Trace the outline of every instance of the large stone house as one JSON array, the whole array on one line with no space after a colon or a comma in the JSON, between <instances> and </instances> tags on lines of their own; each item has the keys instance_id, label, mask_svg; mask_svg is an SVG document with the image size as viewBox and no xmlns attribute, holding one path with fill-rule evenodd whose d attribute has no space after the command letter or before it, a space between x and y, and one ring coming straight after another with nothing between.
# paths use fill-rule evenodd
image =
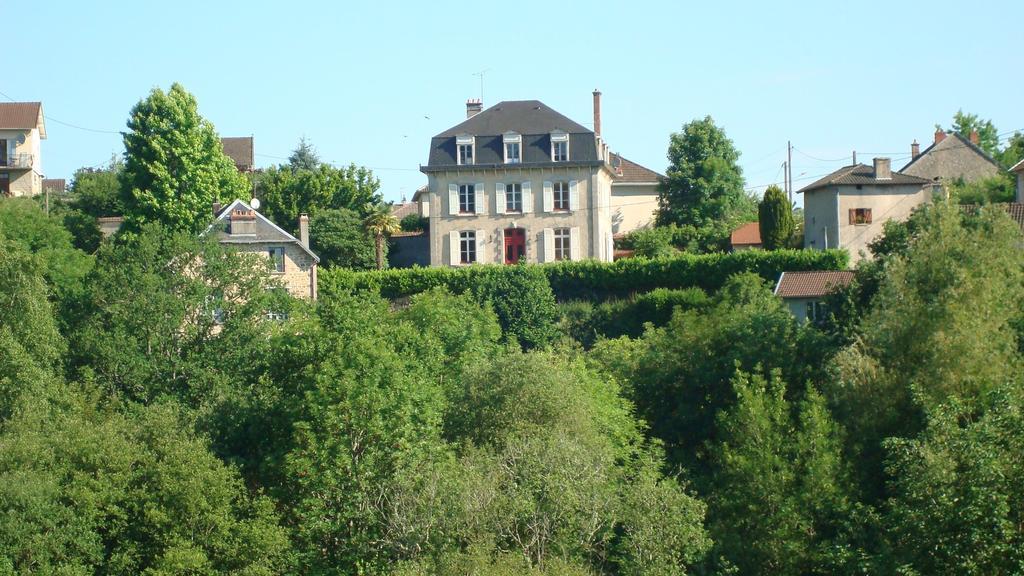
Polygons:
<instances>
[{"instance_id":1,"label":"large stone house","mask_svg":"<svg viewBox=\"0 0 1024 576\"><path fill-rule=\"evenodd\" d=\"M941 130L936 130L933 143L921 153L916 140L911 146L912 160L901 169L900 173L942 183L955 181L959 179L969 182L990 178L998 175L1002 169L997 162L978 146L978 132L972 132L969 139L957 133L948 134Z\"/></svg>"},{"instance_id":2,"label":"large stone house","mask_svg":"<svg viewBox=\"0 0 1024 576\"><path fill-rule=\"evenodd\" d=\"M656 201L648 205L646 216L634 207L650 201L651 190L656 195L657 174L611 153L600 135L600 92L594 91L594 131L587 128L536 100L501 102L484 111L480 100L467 101L467 120L432 138L428 163L420 169L428 177L426 212L429 216L430 263L434 266L456 266L477 263L506 263L593 259L610 262L613 257L613 235L648 222L656 207ZM622 190L622 201L613 200L617 190Z\"/></svg>"},{"instance_id":3,"label":"large stone house","mask_svg":"<svg viewBox=\"0 0 1024 576\"><path fill-rule=\"evenodd\" d=\"M857 164L841 168L800 190L804 197L804 247L810 249L844 248L849 251L852 263L856 263L868 251L867 247L882 231L885 222L893 219L902 220L907 218L913 209L932 198L933 194L933 181L920 177L891 171L890 158L875 158L872 166Z\"/></svg>"},{"instance_id":4,"label":"large stone house","mask_svg":"<svg viewBox=\"0 0 1024 576\"><path fill-rule=\"evenodd\" d=\"M315 300L317 296L317 265L320 259L309 249L308 217L301 215L299 222L300 238L296 238L276 225L242 200L236 200L220 211L212 228L217 230L218 240L221 244L233 246L240 251L266 255L273 263L272 275L280 279L291 295L300 298Z\"/></svg>"},{"instance_id":5,"label":"large stone house","mask_svg":"<svg viewBox=\"0 0 1024 576\"><path fill-rule=\"evenodd\" d=\"M21 196L35 196L42 192L43 173L41 154L41 140L46 138L46 130L42 106L41 102L0 102L0 197Z\"/></svg>"}]
</instances>

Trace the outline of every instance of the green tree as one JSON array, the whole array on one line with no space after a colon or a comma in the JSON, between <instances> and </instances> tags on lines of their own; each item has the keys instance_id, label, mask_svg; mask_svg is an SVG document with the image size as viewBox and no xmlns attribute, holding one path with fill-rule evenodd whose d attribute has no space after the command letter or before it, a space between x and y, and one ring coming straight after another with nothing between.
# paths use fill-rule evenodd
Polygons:
<instances>
[{"instance_id":1,"label":"green tree","mask_svg":"<svg viewBox=\"0 0 1024 576\"><path fill-rule=\"evenodd\" d=\"M364 228L362 219L358 213L346 208L321 210L310 219L311 248L321 259L321 265L343 267L358 270L369 270L375 268L375 240Z\"/></svg>"},{"instance_id":2,"label":"green tree","mask_svg":"<svg viewBox=\"0 0 1024 576\"><path fill-rule=\"evenodd\" d=\"M966 113L961 109L954 114L952 124L952 130L964 137L969 139L973 131L977 131L979 136L979 147L994 158L998 158L999 154L999 140L998 131L990 120L981 120L978 115Z\"/></svg>"},{"instance_id":3,"label":"green tree","mask_svg":"<svg viewBox=\"0 0 1024 576\"><path fill-rule=\"evenodd\" d=\"M517 343L525 349L546 346L557 337L558 310L553 292L544 272L537 267L517 266L512 270L495 267L479 272L470 290L479 304L491 307L496 314L507 339Z\"/></svg>"},{"instance_id":4,"label":"green tree","mask_svg":"<svg viewBox=\"0 0 1024 576\"><path fill-rule=\"evenodd\" d=\"M127 227L135 229L148 222L157 222L175 229L198 234L212 219L213 202L227 202L250 195L248 182L235 168L233 163L223 152L219 138L212 124L199 115L196 98L175 82L167 93L157 87L131 110L124 139L125 147L125 165L120 177L122 200Z\"/></svg>"},{"instance_id":5,"label":"green tree","mask_svg":"<svg viewBox=\"0 0 1024 576\"><path fill-rule=\"evenodd\" d=\"M75 208L92 217L121 216L125 212L120 190L120 176L124 168L124 162L116 156L110 159L109 165L97 169L91 168L81 168L75 172L70 188L72 203Z\"/></svg>"},{"instance_id":6,"label":"green tree","mask_svg":"<svg viewBox=\"0 0 1024 576\"><path fill-rule=\"evenodd\" d=\"M785 194L778 186L772 185L766 189L763 200L758 204L758 216L760 235L764 249L771 250L789 247L794 230L794 224L792 208L788 199Z\"/></svg>"},{"instance_id":7,"label":"green tree","mask_svg":"<svg viewBox=\"0 0 1024 576\"><path fill-rule=\"evenodd\" d=\"M1005 168L1009 168L1020 162L1024 157L1024 133L1017 131L1009 138L1005 147L998 158Z\"/></svg>"},{"instance_id":8,"label":"green tree","mask_svg":"<svg viewBox=\"0 0 1024 576\"><path fill-rule=\"evenodd\" d=\"M1019 383L1002 387L985 397L985 411L979 416L977 409L954 399L930 412L924 432L915 439L893 439L886 442L890 494L885 522L890 528L890 573L952 575L1002 575L1017 574L1024 570L1024 461L1019 457L1024 451L1024 410Z\"/></svg>"},{"instance_id":9,"label":"green tree","mask_svg":"<svg viewBox=\"0 0 1024 576\"><path fill-rule=\"evenodd\" d=\"M374 208L366 217L364 221L364 225L368 233L374 238L376 258L376 266L378 270L382 270L387 262L386 257L386 237L400 230L399 222L392 212L390 205L382 205Z\"/></svg>"},{"instance_id":10,"label":"green tree","mask_svg":"<svg viewBox=\"0 0 1024 576\"><path fill-rule=\"evenodd\" d=\"M327 164L319 164L311 168L294 170L288 165L271 167L256 176L254 185L256 193L263 203L261 210L267 217L284 228L294 231L300 214L307 213L312 219L320 210L345 208L356 211L365 216L375 207L381 205L383 201L379 192L380 182L369 169L352 165L340 169Z\"/></svg>"},{"instance_id":11,"label":"green tree","mask_svg":"<svg viewBox=\"0 0 1024 576\"><path fill-rule=\"evenodd\" d=\"M674 223L681 226L688 225L703 229L725 224L725 229L735 223L754 220L756 203L743 189L744 180L738 162L740 154L722 129L709 117L683 125L681 132L671 134L668 152L669 167L660 189L658 224L663 225Z\"/></svg>"},{"instance_id":12,"label":"green tree","mask_svg":"<svg viewBox=\"0 0 1024 576\"><path fill-rule=\"evenodd\" d=\"M316 170L321 164L320 158L316 151L314 146L303 136L296 147L289 156L288 161L289 165L293 172L301 170Z\"/></svg>"},{"instance_id":13,"label":"green tree","mask_svg":"<svg viewBox=\"0 0 1024 576\"><path fill-rule=\"evenodd\" d=\"M417 212L413 214L409 214L402 218L400 222L401 231L412 232L425 231L429 225L429 219L418 214Z\"/></svg>"}]
</instances>

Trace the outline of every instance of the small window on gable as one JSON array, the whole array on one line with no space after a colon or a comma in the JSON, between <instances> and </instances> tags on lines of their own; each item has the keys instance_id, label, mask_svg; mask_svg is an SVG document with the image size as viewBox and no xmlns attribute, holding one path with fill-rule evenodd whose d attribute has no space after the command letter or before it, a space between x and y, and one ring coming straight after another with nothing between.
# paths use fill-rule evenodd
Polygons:
<instances>
[{"instance_id":1,"label":"small window on gable","mask_svg":"<svg viewBox=\"0 0 1024 576\"><path fill-rule=\"evenodd\" d=\"M504 149L504 162L507 164L515 164L521 162L521 150L522 138L520 134L510 132L505 134L503 137Z\"/></svg>"},{"instance_id":2,"label":"small window on gable","mask_svg":"<svg viewBox=\"0 0 1024 576\"><path fill-rule=\"evenodd\" d=\"M854 225L864 225L872 223L872 209L868 208L849 209L849 224Z\"/></svg>"},{"instance_id":3,"label":"small window on gable","mask_svg":"<svg viewBox=\"0 0 1024 576\"><path fill-rule=\"evenodd\" d=\"M473 165L475 162L475 138L472 136L457 136L456 140L457 148L457 165Z\"/></svg>"},{"instance_id":4,"label":"small window on gable","mask_svg":"<svg viewBox=\"0 0 1024 576\"><path fill-rule=\"evenodd\" d=\"M564 162L568 161L569 147L569 138L567 133L557 132L551 133L551 154L553 162Z\"/></svg>"}]
</instances>

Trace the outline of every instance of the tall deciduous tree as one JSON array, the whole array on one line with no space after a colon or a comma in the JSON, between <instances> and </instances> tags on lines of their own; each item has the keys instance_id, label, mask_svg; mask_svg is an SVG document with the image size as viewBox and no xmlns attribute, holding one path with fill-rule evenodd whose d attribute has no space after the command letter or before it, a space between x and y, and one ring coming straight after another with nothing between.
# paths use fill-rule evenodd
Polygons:
<instances>
[{"instance_id":1,"label":"tall deciduous tree","mask_svg":"<svg viewBox=\"0 0 1024 576\"><path fill-rule=\"evenodd\" d=\"M731 223L743 218L753 219L755 212L755 202L743 189L744 180L738 162L740 154L722 129L715 124L711 116L684 125L681 131L671 135L668 152L669 165L660 192L658 223L663 225L672 223L707 228L724 222Z\"/></svg>"},{"instance_id":2,"label":"tall deciduous tree","mask_svg":"<svg viewBox=\"0 0 1024 576\"><path fill-rule=\"evenodd\" d=\"M127 226L135 228L146 222L159 222L174 229L196 233L202 230L212 218L212 204L245 197L249 194L249 183L235 168L233 163L223 152L220 140L211 123L199 115L196 98L176 82L167 93L157 88L132 108L127 126L130 130L124 135L125 151L125 166L121 176L121 192Z\"/></svg>"},{"instance_id":3,"label":"tall deciduous tree","mask_svg":"<svg viewBox=\"0 0 1024 576\"><path fill-rule=\"evenodd\" d=\"M794 222L792 210L790 203L784 192L775 184L766 189L763 200L759 204L758 209L760 234L763 247L769 251L788 246L794 231Z\"/></svg>"},{"instance_id":4,"label":"tall deciduous tree","mask_svg":"<svg viewBox=\"0 0 1024 576\"><path fill-rule=\"evenodd\" d=\"M989 119L984 120L975 114L964 113L961 109L954 114L952 125L952 130L965 138L969 138L972 132L977 130L979 138L979 146L990 155L997 158L999 154L999 143L998 130Z\"/></svg>"},{"instance_id":5,"label":"tall deciduous tree","mask_svg":"<svg viewBox=\"0 0 1024 576\"><path fill-rule=\"evenodd\" d=\"M263 201L261 211L271 220L285 228L293 230L300 214L307 213L312 219L320 210L345 208L356 211L365 216L383 201L379 192L380 182L369 169L352 165L339 168L326 164L318 164L312 168L294 170L288 165L272 167L255 176L255 194Z\"/></svg>"},{"instance_id":6,"label":"tall deciduous tree","mask_svg":"<svg viewBox=\"0 0 1024 576\"><path fill-rule=\"evenodd\" d=\"M360 215L355 211L345 208L322 210L310 219L310 235L313 249L321 258L321 265L344 267L359 270L367 270L375 268L375 239L364 227ZM387 248L385 243L381 248Z\"/></svg>"}]
</instances>

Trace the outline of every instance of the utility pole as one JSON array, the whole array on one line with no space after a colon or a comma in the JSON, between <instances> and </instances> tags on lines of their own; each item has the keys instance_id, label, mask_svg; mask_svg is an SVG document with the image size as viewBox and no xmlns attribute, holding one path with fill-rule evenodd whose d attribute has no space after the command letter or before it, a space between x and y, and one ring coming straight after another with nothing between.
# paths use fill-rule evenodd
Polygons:
<instances>
[{"instance_id":1,"label":"utility pole","mask_svg":"<svg viewBox=\"0 0 1024 576\"><path fill-rule=\"evenodd\" d=\"M791 207L793 203L793 192L792 169L792 148L791 141L787 141L787 162L786 164L787 178L788 183L787 188L788 197Z\"/></svg>"}]
</instances>

